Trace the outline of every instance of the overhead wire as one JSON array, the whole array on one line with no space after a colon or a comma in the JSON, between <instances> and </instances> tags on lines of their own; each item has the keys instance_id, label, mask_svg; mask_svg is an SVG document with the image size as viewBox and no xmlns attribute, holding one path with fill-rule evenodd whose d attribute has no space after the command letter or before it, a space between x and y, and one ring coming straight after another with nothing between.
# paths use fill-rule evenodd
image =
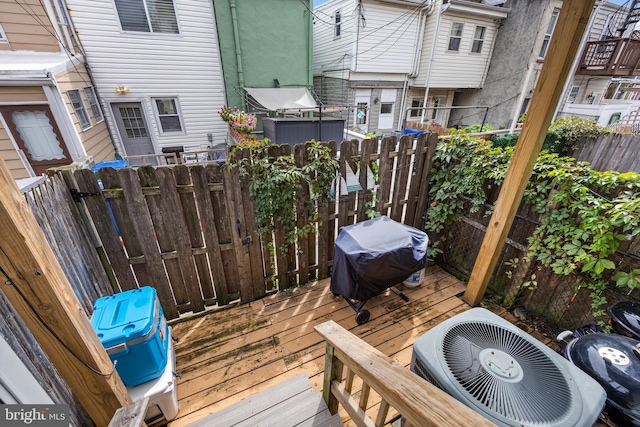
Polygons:
<instances>
[{"instance_id":1,"label":"overhead wire","mask_svg":"<svg viewBox=\"0 0 640 427\"><path fill-rule=\"evenodd\" d=\"M35 20L37 24L41 26L44 30L56 39L62 48L62 49L70 61L74 69L86 86L93 86L87 82L82 74L78 69L74 61L75 55L71 53L65 43L59 38L57 33L51 31L46 24L37 14L31 7L32 6L25 1L24 5L18 0L14 0L29 16ZM42 0L38 0L41 6L46 14L46 8ZM51 25L54 25L53 21Z\"/></svg>"}]
</instances>

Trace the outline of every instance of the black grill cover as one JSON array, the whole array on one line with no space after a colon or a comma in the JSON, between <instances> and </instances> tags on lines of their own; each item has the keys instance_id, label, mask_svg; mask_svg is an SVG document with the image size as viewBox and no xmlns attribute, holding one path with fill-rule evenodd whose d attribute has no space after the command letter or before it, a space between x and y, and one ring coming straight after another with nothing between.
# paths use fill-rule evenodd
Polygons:
<instances>
[{"instance_id":1,"label":"black grill cover","mask_svg":"<svg viewBox=\"0 0 640 427\"><path fill-rule=\"evenodd\" d=\"M330 290L347 298L363 301L369 299L385 289L401 282L406 279L413 273L425 267L427 263L427 254L428 238L425 233L415 228L401 224L384 216L340 228L335 244Z\"/></svg>"}]
</instances>

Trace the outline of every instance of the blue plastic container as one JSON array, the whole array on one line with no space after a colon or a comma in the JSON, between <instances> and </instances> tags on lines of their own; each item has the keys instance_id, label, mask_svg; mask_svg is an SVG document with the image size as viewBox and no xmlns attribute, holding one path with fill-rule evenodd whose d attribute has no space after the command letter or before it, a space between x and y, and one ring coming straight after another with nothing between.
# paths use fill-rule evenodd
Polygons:
<instances>
[{"instance_id":1,"label":"blue plastic container","mask_svg":"<svg viewBox=\"0 0 640 427\"><path fill-rule=\"evenodd\" d=\"M409 128L405 128L403 132L403 135L411 135L415 138L425 132L424 131L424 130L413 129Z\"/></svg>"},{"instance_id":2,"label":"blue plastic container","mask_svg":"<svg viewBox=\"0 0 640 427\"><path fill-rule=\"evenodd\" d=\"M104 161L97 163L92 167L92 171L94 171L94 172L106 167L111 167L115 169L118 169L123 168L127 166L126 161L127 160L122 160Z\"/></svg>"},{"instance_id":3,"label":"blue plastic container","mask_svg":"<svg viewBox=\"0 0 640 427\"><path fill-rule=\"evenodd\" d=\"M112 296L99 298L94 304L94 312L90 322L112 361L116 362L116 369L126 386L135 386L159 377L162 373L166 365L168 356L168 336L167 323L154 288L148 287L143 287L139 289L123 292Z\"/></svg>"}]
</instances>

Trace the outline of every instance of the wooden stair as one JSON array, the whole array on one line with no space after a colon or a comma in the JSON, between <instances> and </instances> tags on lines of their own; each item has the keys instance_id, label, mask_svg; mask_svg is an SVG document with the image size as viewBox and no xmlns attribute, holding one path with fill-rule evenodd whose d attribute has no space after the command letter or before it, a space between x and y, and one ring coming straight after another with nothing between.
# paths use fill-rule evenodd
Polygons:
<instances>
[{"instance_id":1,"label":"wooden stair","mask_svg":"<svg viewBox=\"0 0 640 427\"><path fill-rule=\"evenodd\" d=\"M233 405L212 414L188 425L188 427L206 427L215 425L217 427L310 427L315 426L338 427L343 425L339 415L331 415L320 393L313 390L306 375L300 374L259 393L253 395Z\"/></svg>"}]
</instances>

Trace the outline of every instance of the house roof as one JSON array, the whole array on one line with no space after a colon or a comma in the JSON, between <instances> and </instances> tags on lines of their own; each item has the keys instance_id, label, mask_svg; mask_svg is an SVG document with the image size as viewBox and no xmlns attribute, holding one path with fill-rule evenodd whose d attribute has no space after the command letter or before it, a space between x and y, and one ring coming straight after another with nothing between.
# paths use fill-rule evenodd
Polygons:
<instances>
[{"instance_id":1,"label":"house roof","mask_svg":"<svg viewBox=\"0 0 640 427\"><path fill-rule=\"evenodd\" d=\"M44 52L22 51L9 51L0 53L0 83L14 83L18 81L22 84L26 84L30 83L41 84L45 82L51 82L52 76L82 63L81 57L71 57L62 52Z\"/></svg>"}]
</instances>

